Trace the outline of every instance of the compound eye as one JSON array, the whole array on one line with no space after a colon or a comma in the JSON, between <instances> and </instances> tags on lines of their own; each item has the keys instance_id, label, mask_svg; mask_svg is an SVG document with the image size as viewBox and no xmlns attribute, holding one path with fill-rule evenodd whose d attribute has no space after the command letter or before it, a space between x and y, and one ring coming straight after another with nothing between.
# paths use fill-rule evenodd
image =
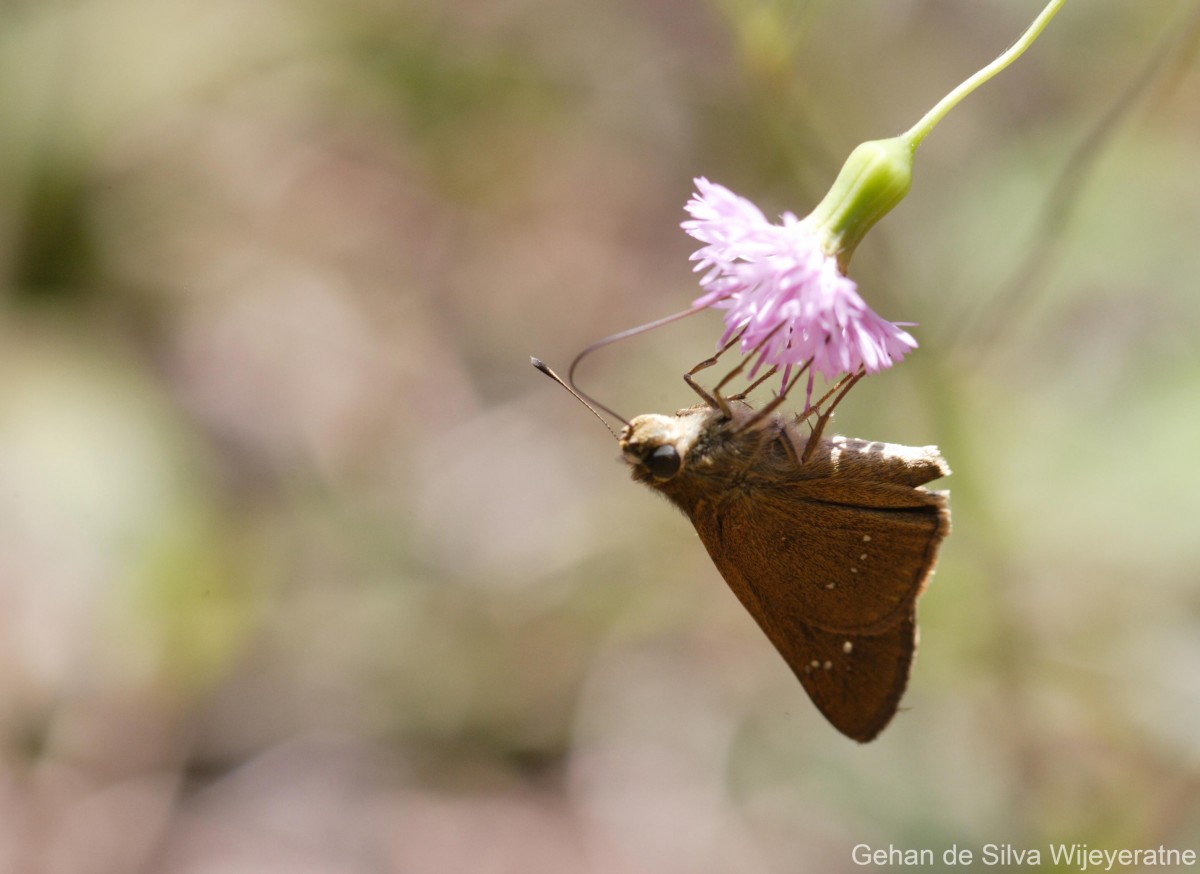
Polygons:
<instances>
[{"instance_id":1,"label":"compound eye","mask_svg":"<svg viewBox=\"0 0 1200 874\"><path fill-rule=\"evenodd\" d=\"M656 478L662 480L670 479L678 473L682 465L681 458L673 445L666 444L658 447L644 459L644 463L651 474Z\"/></svg>"}]
</instances>

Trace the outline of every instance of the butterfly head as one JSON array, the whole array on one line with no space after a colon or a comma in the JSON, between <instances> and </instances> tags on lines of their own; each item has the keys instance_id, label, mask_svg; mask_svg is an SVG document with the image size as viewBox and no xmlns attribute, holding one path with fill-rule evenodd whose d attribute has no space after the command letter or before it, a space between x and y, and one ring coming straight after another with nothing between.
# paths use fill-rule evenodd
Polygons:
<instances>
[{"instance_id":1,"label":"butterfly head","mask_svg":"<svg viewBox=\"0 0 1200 874\"><path fill-rule=\"evenodd\" d=\"M619 436L620 446L625 460L632 466L634 479L652 484L664 483L675 478L699 457L704 456L703 447L725 418L721 411L702 405L679 412L673 416L654 414L641 415L632 419Z\"/></svg>"}]
</instances>

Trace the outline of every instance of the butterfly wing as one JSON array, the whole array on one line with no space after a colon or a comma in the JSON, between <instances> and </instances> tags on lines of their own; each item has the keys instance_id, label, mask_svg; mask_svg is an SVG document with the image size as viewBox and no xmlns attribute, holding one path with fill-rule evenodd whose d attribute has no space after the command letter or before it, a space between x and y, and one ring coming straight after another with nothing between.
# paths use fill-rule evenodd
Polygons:
<instances>
[{"instance_id":1,"label":"butterfly wing","mask_svg":"<svg viewBox=\"0 0 1200 874\"><path fill-rule=\"evenodd\" d=\"M893 626L876 635L844 635L827 632L796 622L787 634L771 638L791 666L818 709L840 732L860 742L868 742L878 735L893 717L907 685L917 641L916 616L912 609Z\"/></svg>"},{"instance_id":2,"label":"butterfly wing","mask_svg":"<svg viewBox=\"0 0 1200 874\"><path fill-rule=\"evenodd\" d=\"M904 486L848 484L802 481L756 493L751 500L724 501L711 507L702 521L696 513L693 520L715 563L728 580L735 568L751 593L771 613L799 617L805 624L836 633L869 633L893 626L909 609L926 584L949 526L945 495ZM903 499L909 506L896 505Z\"/></svg>"},{"instance_id":3,"label":"butterfly wing","mask_svg":"<svg viewBox=\"0 0 1200 874\"><path fill-rule=\"evenodd\" d=\"M841 732L861 742L872 740L893 717L907 682L916 643L915 601L927 582L950 524L945 495L905 485L817 480L779 485L748 500L697 503L689 515L719 571L792 669L822 713Z\"/></svg>"}]
</instances>

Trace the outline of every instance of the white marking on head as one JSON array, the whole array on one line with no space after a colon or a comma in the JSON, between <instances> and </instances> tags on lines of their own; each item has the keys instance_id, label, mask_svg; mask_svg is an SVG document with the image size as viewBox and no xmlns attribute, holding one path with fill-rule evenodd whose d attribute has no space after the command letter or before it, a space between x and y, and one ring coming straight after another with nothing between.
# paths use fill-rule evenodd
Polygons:
<instances>
[{"instance_id":1,"label":"white marking on head","mask_svg":"<svg viewBox=\"0 0 1200 874\"><path fill-rule=\"evenodd\" d=\"M868 534L864 534L862 538L863 543L870 542L872 537Z\"/></svg>"},{"instance_id":2,"label":"white marking on head","mask_svg":"<svg viewBox=\"0 0 1200 874\"><path fill-rule=\"evenodd\" d=\"M848 640L843 643L842 648L844 653L848 654L852 652L853 648L853 641Z\"/></svg>"},{"instance_id":3,"label":"white marking on head","mask_svg":"<svg viewBox=\"0 0 1200 874\"><path fill-rule=\"evenodd\" d=\"M622 432L620 443L626 461L634 465L640 464L646 447L658 447L668 445L675 447L681 459L686 459L692 449L714 420L722 415L718 409L699 406L681 411L676 415L646 414L635 417Z\"/></svg>"}]
</instances>

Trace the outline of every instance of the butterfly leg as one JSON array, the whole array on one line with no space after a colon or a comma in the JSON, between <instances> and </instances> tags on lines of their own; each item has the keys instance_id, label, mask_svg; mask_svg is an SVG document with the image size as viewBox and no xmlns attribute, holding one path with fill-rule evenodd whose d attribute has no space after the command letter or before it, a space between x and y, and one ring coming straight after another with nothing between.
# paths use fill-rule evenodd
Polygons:
<instances>
[{"instance_id":1,"label":"butterfly leg","mask_svg":"<svg viewBox=\"0 0 1200 874\"><path fill-rule=\"evenodd\" d=\"M729 397L730 400L742 401L755 389L778 372L778 366L773 366L767 372L752 383L745 389L737 394Z\"/></svg>"},{"instance_id":2,"label":"butterfly leg","mask_svg":"<svg viewBox=\"0 0 1200 874\"><path fill-rule=\"evenodd\" d=\"M753 427L760 421L774 412L787 398L791 390L812 363L812 359L808 359L794 376L785 375L785 383L779 394L763 406L756 414L743 424L740 430L744 431ZM771 372L761 379L752 384L748 390L741 395L737 396L739 399L762 382L766 378L778 368L772 368Z\"/></svg>"},{"instance_id":3,"label":"butterfly leg","mask_svg":"<svg viewBox=\"0 0 1200 874\"><path fill-rule=\"evenodd\" d=\"M836 393L843 387L846 377L844 377L835 384L814 403L807 404L805 411L801 414L797 414L796 419L797 422L804 421L815 414L820 415L822 406Z\"/></svg>"},{"instance_id":4,"label":"butterfly leg","mask_svg":"<svg viewBox=\"0 0 1200 874\"><path fill-rule=\"evenodd\" d=\"M823 432L836 407L856 383L865 376L865 369L860 368L855 374L846 376L841 380L818 402L817 407L834 392L838 392L827 409L819 414L817 421L810 436L801 459L801 463L807 462L820 441Z\"/></svg>"},{"instance_id":5,"label":"butterfly leg","mask_svg":"<svg viewBox=\"0 0 1200 874\"><path fill-rule=\"evenodd\" d=\"M770 332L744 356L737 366L718 382L713 391L716 396L720 398L721 389L744 371L747 366L772 338L785 324L781 323ZM734 397L740 399L751 390L761 383L761 378L750 385L745 391ZM768 378L772 373L768 373L763 379Z\"/></svg>"},{"instance_id":6,"label":"butterfly leg","mask_svg":"<svg viewBox=\"0 0 1200 874\"><path fill-rule=\"evenodd\" d=\"M745 330L744 326L713 356L698 363L683 376L684 380L705 402L711 406L720 408L725 415L729 413L727 405L719 393L719 387L712 396L692 378L695 374L716 364L724 353L734 346L740 339Z\"/></svg>"}]
</instances>

